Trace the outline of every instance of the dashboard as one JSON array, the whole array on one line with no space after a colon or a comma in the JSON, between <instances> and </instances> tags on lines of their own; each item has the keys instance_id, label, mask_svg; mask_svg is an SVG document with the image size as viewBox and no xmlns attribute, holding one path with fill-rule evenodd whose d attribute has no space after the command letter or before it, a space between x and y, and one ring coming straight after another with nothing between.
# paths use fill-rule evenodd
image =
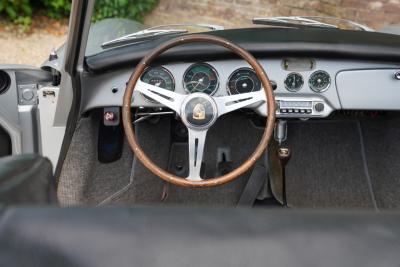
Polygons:
<instances>
[{"instance_id":1,"label":"dashboard","mask_svg":"<svg viewBox=\"0 0 400 267\"><path fill-rule=\"evenodd\" d=\"M364 61L311 58L284 58L264 59L258 59L268 75L275 93L277 107L276 116L283 118L299 118L328 117L334 110L347 109L369 109L396 110L400 109L397 103L400 98L400 64ZM187 62L174 62L157 65L148 68L141 77L141 81L169 90L184 94L200 92L215 96L231 95L261 90L261 84L256 74L245 61L233 59L224 60ZM122 98L126 84L133 70L131 67L111 72L95 75L88 73L83 82L84 87L83 96L83 111L98 107L122 105ZM132 107L145 107L162 108L161 104L134 91ZM248 107L263 116L268 116L265 103Z\"/></svg>"}]
</instances>

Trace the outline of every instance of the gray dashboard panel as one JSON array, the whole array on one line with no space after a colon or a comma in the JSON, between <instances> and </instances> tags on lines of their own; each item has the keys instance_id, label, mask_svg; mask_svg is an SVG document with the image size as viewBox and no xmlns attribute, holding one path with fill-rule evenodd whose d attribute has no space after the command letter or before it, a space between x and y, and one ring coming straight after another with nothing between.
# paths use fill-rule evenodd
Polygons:
<instances>
[{"instance_id":1,"label":"gray dashboard panel","mask_svg":"<svg viewBox=\"0 0 400 267\"><path fill-rule=\"evenodd\" d=\"M383 110L400 110L400 80L395 79L395 74L399 69L371 69L367 70L360 70L342 71L336 76L338 92L341 100L342 107L345 109L360 109Z\"/></svg>"},{"instance_id":2,"label":"gray dashboard panel","mask_svg":"<svg viewBox=\"0 0 400 267\"><path fill-rule=\"evenodd\" d=\"M370 76L373 77L376 69L378 76L380 69L393 69L400 68L400 64L392 64L362 61L317 59L313 59L315 63L313 70L301 71L296 71L304 77L304 86L297 92L290 92L285 88L284 83L285 78L291 71L285 70L282 66L282 58L277 59L259 59L270 79L276 82L278 87L275 92L277 99L284 99L309 100L313 99L324 102L328 107L325 112L321 113L316 117L326 117L333 111L348 107L341 106L343 102L347 103L346 99L348 95L338 94L336 77L338 73L345 71L366 69L371 70ZM130 69L126 69L99 75L95 75L87 73L83 78L83 100L81 110L83 112L95 108L109 106L122 106L122 100L126 84L135 67ZM228 95L226 87L229 77L236 69L249 66L244 60L217 60L206 62L217 70L220 82L219 87L214 96ZM331 77L331 86L324 92L320 93L316 93L309 88L308 81L311 74L318 70L323 70L329 73ZM174 77L176 85L175 91L179 93L186 94L182 84L183 76L188 67L195 62L181 62L162 65L171 72ZM148 102L145 98L134 91L134 98L133 107L162 107L160 105ZM252 108L261 115L266 116L266 104ZM369 107L369 102L360 101L359 107L363 109L370 109L376 107ZM349 77L350 80L354 79L353 85L356 86L357 75L353 78ZM114 93L111 91L113 87L118 88L118 92ZM299 117L295 115L287 115L283 117ZM277 117L282 117L279 113Z\"/></svg>"}]
</instances>

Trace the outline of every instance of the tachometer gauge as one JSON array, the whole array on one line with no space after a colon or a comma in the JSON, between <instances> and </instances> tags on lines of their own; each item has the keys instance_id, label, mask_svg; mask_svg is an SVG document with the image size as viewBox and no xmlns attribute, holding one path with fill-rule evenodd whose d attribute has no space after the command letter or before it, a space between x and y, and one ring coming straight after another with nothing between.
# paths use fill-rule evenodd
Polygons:
<instances>
[{"instance_id":1,"label":"tachometer gauge","mask_svg":"<svg viewBox=\"0 0 400 267\"><path fill-rule=\"evenodd\" d=\"M295 92L299 91L302 87L304 83L304 81L303 76L298 73L295 72L288 74L284 82L286 89L291 92Z\"/></svg>"},{"instance_id":2,"label":"tachometer gauge","mask_svg":"<svg viewBox=\"0 0 400 267\"><path fill-rule=\"evenodd\" d=\"M259 91L261 88L261 83L258 77L255 72L255 71L250 68L242 68L235 70L230 76L228 80L227 89L228 89L228 93L232 95L235 94L247 93L255 91Z\"/></svg>"},{"instance_id":3,"label":"tachometer gauge","mask_svg":"<svg viewBox=\"0 0 400 267\"><path fill-rule=\"evenodd\" d=\"M317 71L312 74L309 80L309 85L312 90L318 93L322 92L328 89L331 83L331 78L329 74L327 72L320 70L321 71Z\"/></svg>"},{"instance_id":4,"label":"tachometer gauge","mask_svg":"<svg viewBox=\"0 0 400 267\"><path fill-rule=\"evenodd\" d=\"M141 81L170 91L174 91L175 89L175 83L172 75L168 70L163 67L159 66L155 67L149 67L141 77ZM148 102L156 103L158 102L142 94Z\"/></svg>"},{"instance_id":5,"label":"tachometer gauge","mask_svg":"<svg viewBox=\"0 0 400 267\"><path fill-rule=\"evenodd\" d=\"M216 71L213 67L208 64L204 63L196 63L189 67L185 72L183 81L185 90L190 93L200 92L205 93L209 95L213 95L218 88L219 84L218 75Z\"/></svg>"}]
</instances>

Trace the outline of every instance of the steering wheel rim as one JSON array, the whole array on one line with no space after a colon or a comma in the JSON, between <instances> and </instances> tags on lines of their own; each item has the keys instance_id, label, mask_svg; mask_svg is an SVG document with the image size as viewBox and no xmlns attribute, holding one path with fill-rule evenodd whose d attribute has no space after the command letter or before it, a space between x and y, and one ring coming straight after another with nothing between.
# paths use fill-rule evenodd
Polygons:
<instances>
[{"instance_id":1,"label":"steering wheel rim","mask_svg":"<svg viewBox=\"0 0 400 267\"><path fill-rule=\"evenodd\" d=\"M223 38L204 34L194 34L175 38L157 47L143 58L136 67L130 78L126 88L123 100L122 115L123 123L127 140L133 152L142 164L154 174L165 181L179 186L190 187L211 187L221 185L229 182L237 178L251 168L262 155L267 147L273 132L275 121L275 101L273 91L268 76L259 62L248 52L239 46ZM222 176L211 178L204 180L201 177L193 179L185 178L174 175L162 169L153 162L145 153L137 141L131 118L131 106L133 93L135 89L153 98L159 102L164 103L179 114L184 121L183 116L187 119L187 115L184 110L189 101L193 98L193 95L200 97L208 106L216 104L217 106L217 118L221 115L251 104L266 99L268 116L267 118L264 132L260 142L255 150L246 161L234 170ZM141 75L154 59L164 52L176 46L191 43L200 43L209 43L225 47L245 60L255 71L261 82L263 90L257 92L241 94L223 98L224 97L217 98L202 94L181 95L162 89L146 84L147 87L153 87L148 91L142 87L136 88L137 84L142 85L140 79ZM193 132L191 129L193 125L184 122L188 128L189 132L189 142ZM181 106L175 108L175 104L168 105L167 99L175 101ZM203 132L199 129L195 130L194 133L204 133L214 124L212 122ZM235 104L227 104L226 99L230 100L230 103L237 103ZM191 156L190 145L189 145L189 160ZM198 168L198 172L200 172L201 162ZM254 97L249 100L244 97ZM208 101L214 101L208 105ZM231 110L230 106L236 109ZM201 160L202 156L203 151L201 151Z\"/></svg>"}]
</instances>

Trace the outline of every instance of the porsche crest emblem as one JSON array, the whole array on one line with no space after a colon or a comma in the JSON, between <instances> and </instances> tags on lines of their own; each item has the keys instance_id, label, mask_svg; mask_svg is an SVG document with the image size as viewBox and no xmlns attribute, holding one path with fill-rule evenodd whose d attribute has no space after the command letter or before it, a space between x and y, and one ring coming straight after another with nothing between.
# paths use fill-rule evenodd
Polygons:
<instances>
[{"instance_id":1,"label":"porsche crest emblem","mask_svg":"<svg viewBox=\"0 0 400 267\"><path fill-rule=\"evenodd\" d=\"M198 103L198 105L197 103L193 109L193 119L198 120L204 120L205 118L205 108L203 104Z\"/></svg>"}]
</instances>

